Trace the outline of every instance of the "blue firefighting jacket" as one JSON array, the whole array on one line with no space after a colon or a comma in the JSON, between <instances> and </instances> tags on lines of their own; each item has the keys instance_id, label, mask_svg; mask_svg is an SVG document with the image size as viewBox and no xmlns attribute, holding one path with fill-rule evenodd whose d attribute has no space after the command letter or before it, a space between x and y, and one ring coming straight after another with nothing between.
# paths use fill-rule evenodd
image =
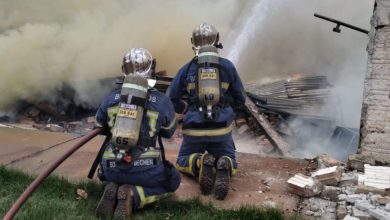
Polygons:
<instances>
[{"instance_id":1,"label":"blue firefighting jacket","mask_svg":"<svg viewBox=\"0 0 390 220\"><path fill-rule=\"evenodd\" d=\"M183 120L183 136L193 137L199 140L204 139L208 139L212 137L221 141L225 140L231 133L232 128L231 125L236 113L241 115L245 113L244 106L246 95L240 78L234 65L227 59L219 58L219 69L221 86L222 104L218 109L217 115L213 121L206 121L201 113L195 105L193 98L196 94L197 60L195 59L183 66L173 80L168 91L168 95L172 102L177 113L185 113L185 116ZM182 99L184 97L189 97L187 105Z\"/></svg>"},{"instance_id":2,"label":"blue firefighting jacket","mask_svg":"<svg viewBox=\"0 0 390 220\"><path fill-rule=\"evenodd\" d=\"M173 106L168 97L155 89L148 89L148 99L146 103L144 115L141 127L140 137L138 144L143 147L155 147L157 136L158 135L165 138L170 138L173 134L176 128L176 120ZM97 127L103 127L107 131L111 131L114 125L117 112L121 89L119 88L107 96L102 102L96 114L95 125Z\"/></svg>"}]
</instances>

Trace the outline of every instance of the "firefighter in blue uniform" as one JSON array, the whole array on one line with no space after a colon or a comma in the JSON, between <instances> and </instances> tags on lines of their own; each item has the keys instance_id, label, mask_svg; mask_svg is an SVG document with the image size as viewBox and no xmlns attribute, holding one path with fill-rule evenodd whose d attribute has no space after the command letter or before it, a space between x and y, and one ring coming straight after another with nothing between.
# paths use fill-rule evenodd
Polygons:
<instances>
[{"instance_id":1,"label":"firefighter in blue uniform","mask_svg":"<svg viewBox=\"0 0 390 220\"><path fill-rule=\"evenodd\" d=\"M132 210L141 208L176 190L180 184L180 175L176 168L162 157L160 149L156 147L157 134L165 138L170 138L174 133L176 126L176 120L173 106L168 97L153 88L155 82L149 77L153 70L152 66L153 60L151 54L144 48L133 48L124 55L122 70L125 75L123 85L105 98L102 102L96 114L96 126L105 128L112 140L106 145L101 162L102 173L107 182L103 195L96 211L98 217L122 219L130 217Z\"/></svg>"},{"instance_id":2,"label":"firefighter in blue uniform","mask_svg":"<svg viewBox=\"0 0 390 220\"><path fill-rule=\"evenodd\" d=\"M219 42L219 34L214 27L206 23L203 23L194 29L191 40L195 56L191 61L183 66L173 80L169 89L169 95L179 119L183 118L183 139L178 156L176 167L182 172L194 176L198 176L201 192L206 195L211 193L214 187L214 195L216 199L223 200L228 193L230 177L236 173L237 164L235 156L235 148L232 137L232 122L236 119L245 120L246 113L244 106L246 95L240 78L232 62L219 56L217 50L223 47Z\"/></svg>"}]
</instances>

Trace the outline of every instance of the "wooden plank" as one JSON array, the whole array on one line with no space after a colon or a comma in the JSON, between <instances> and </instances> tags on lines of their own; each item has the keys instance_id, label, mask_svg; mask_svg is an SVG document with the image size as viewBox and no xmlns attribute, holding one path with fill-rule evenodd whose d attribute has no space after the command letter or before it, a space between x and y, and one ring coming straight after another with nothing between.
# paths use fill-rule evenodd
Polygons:
<instances>
[{"instance_id":1,"label":"wooden plank","mask_svg":"<svg viewBox=\"0 0 390 220\"><path fill-rule=\"evenodd\" d=\"M290 157L292 156L289 152L289 145L284 140L275 130L270 123L263 115L259 113L257 106L247 96L246 100L245 105L248 110L258 124L264 131L267 138L273 146L280 150L283 156Z\"/></svg>"}]
</instances>

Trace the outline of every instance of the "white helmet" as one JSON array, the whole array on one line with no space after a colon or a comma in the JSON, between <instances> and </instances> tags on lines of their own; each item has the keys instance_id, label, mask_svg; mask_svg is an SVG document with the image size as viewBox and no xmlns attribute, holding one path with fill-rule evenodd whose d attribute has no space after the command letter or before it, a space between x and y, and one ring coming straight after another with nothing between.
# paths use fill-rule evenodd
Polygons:
<instances>
[{"instance_id":1,"label":"white helmet","mask_svg":"<svg viewBox=\"0 0 390 220\"><path fill-rule=\"evenodd\" d=\"M123 60L122 71L125 75L134 74L140 75L141 77L148 78L151 76L151 71L153 60L151 53L147 50L143 48L133 48L127 52L124 56Z\"/></svg>"}]
</instances>

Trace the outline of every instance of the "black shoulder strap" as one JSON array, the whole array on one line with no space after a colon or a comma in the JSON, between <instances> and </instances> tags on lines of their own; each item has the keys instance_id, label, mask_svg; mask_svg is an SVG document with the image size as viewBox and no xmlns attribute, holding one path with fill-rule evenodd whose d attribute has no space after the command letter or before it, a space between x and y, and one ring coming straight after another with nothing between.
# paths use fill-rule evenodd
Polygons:
<instances>
[{"instance_id":1,"label":"black shoulder strap","mask_svg":"<svg viewBox=\"0 0 390 220\"><path fill-rule=\"evenodd\" d=\"M189 70L191 66L194 62L195 61L199 58L196 56L194 56L189 63L186 70L185 75L187 77Z\"/></svg>"},{"instance_id":2,"label":"black shoulder strap","mask_svg":"<svg viewBox=\"0 0 390 220\"><path fill-rule=\"evenodd\" d=\"M159 134L158 136L158 142L160 147L161 153L161 157L163 162L166 162L167 161L165 155L165 151L161 136Z\"/></svg>"}]
</instances>

